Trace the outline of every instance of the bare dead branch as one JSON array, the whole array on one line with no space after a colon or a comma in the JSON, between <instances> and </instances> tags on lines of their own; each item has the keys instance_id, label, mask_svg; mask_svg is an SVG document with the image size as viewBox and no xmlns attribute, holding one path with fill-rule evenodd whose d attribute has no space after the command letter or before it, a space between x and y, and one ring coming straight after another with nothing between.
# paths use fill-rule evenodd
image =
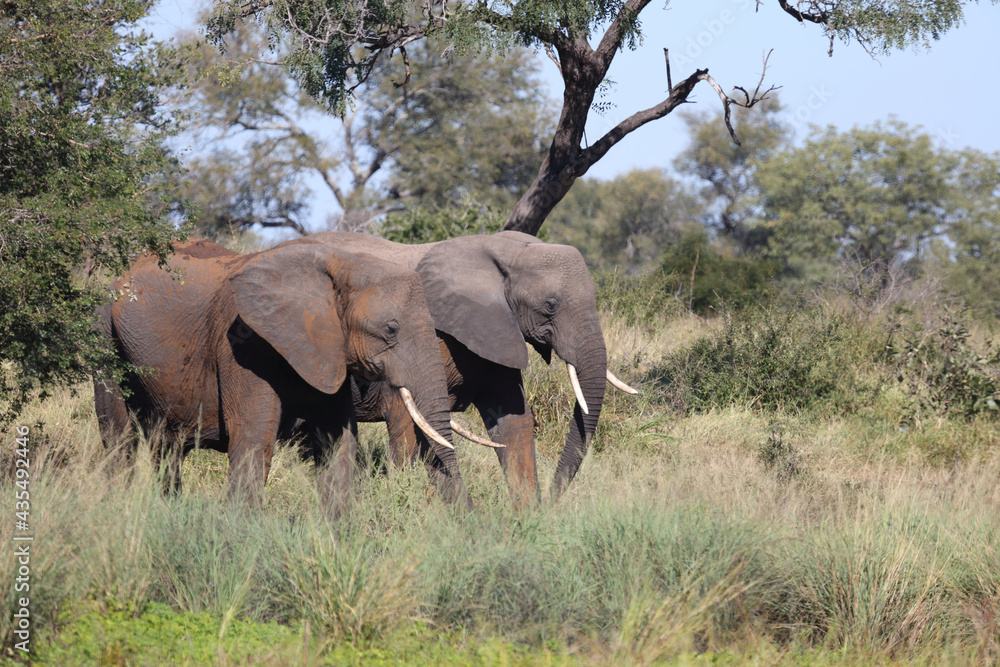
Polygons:
<instances>
[{"instance_id":1,"label":"bare dead branch","mask_svg":"<svg viewBox=\"0 0 1000 667\"><path fill-rule=\"evenodd\" d=\"M308 231L304 228L302 224L295 220L287 217L277 218L255 218L224 216L220 221L225 226L235 229L248 229L256 224L266 228L287 228L292 229L302 236L308 235Z\"/></svg>"},{"instance_id":2,"label":"bare dead branch","mask_svg":"<svg viewBox=\"0 0 1000 667\"><path fill-rule=\"evenodd\" d=\"M657 105L636 113L622 121L614 128L609 131L591 146L581 151L580 158L583 163L582 167L584 171L606 154L609 149L620 141L628 134L649 122L664 117L680 104L684 103L696 84L707 75L708 70L699 70L672 88L668 97Z\"/></svg>"},{"instance_id":3,"label":"bare dead branch","mask_svg":"<svg viewBox=\"0 0 1000 667\"><path fill-rule=\"evenodd\" d=\"M766 72L770 51L764 58L761 76L752 96L743 88L739 86L734 87L744 93L745 98L742 102L729 96L713 78L705 71L699 78L709 83L719 96L723 104L724 110L724 121L734 143L738 146L742 145L737 136L731 122L731 105L749 109L766 98L769 93L779 88L773 85L761 94L760 91Z\"/></svg>"},{"instance_id":4,"label":"bare dead branch","mask_svg":"<svg viewBox=\"0 0 1000 667\"><path fill-rule=\"evenodd\" d=\"M666 68L666 74L668 85L668 90L671 90L673 88L671 76L671 72L669 58L669 51L667 48L663 48L664 53Z\"/></svg>"}]
</instances>

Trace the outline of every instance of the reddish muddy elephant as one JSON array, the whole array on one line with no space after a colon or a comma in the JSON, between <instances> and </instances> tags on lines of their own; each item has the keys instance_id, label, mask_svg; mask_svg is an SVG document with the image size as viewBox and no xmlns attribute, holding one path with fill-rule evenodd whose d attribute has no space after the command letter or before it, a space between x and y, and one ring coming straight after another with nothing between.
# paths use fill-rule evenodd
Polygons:
<instances>
[{"instance_id":1,"label":"reddish muddy elephant","mask_svg":"<svg viewBox=\"0 0 1000 667\"><path fill-rule=\"evenodd\" d=\"M125 378L128 396L99 378L95 379L95 405L103 438L108 445L130 435L130 412L144 431L162 423L168 442L180 441L171 458L173 478L178 480L180 460L196 443L228 453L230 468L230 494L245 495L257 503L269 471L275 438L287 435L300 419L309 424L310 445L319 468L318 480L324 502L337 515L348 500L356 450L356 427L348 373L377 383L422 427L416 438L436 455L435 481L448 499L469 503L450 443L450 401L435 332L418 276L406 268L365 255L308 242L292 241L265 252L239 256L205 240L178 245L166 268L159 267L156 257L143 257L114 284L116 299L101 310L101 325L122 359L141 369Z\"/></svg>"},{"instance_id":2,"label":"reddish muddy elephant","mask_svg":"<svg viewBox=\"0 0 1000 667\"><path fill-rule=\"evenodd\" d=\"M553 501L566 489L581 465L601 411L606 383L610 380L628 392L636 393L608 372L605 346L596 308L595 287L580 252L569 246L541 242L534 236L513 232L464 237L423 245L402 245L363 234L324 232L306 238L339 249L365 252L417 271L439 337L453 411L475 405L492 439L507 446L496 450L517 507L524 507L539 500L532 413L525 397L522 373L528 362L526 341L549 363L553 351L566 362L577 398L570 427L550 490ZM380 421L389 417L390 442L393 458L399 461L415 458L419 447L412 426L391 416L399 412L394 395L383 383L354 382L355 408L360 421Z\"/></svg>"}]
</instances>

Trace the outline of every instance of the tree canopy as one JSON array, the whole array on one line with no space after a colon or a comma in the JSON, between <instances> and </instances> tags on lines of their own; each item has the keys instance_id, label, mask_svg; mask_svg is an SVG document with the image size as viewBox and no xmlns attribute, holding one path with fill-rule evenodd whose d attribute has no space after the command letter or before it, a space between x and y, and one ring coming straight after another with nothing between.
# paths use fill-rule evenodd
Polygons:
<instances>
[{"instance_id":1,"label":"tree canopy","mask_svg":"<svg viewBox=\"0 0 1000 667\"><path fill-rule=\"evenodd\" d=\"M83 3L66 0L5 0L0 9L0 249L0 422L11 417L36 387L82 380L90 369L103 365L108 355L92 328L94 306L103 298L96 277L124 270L137 253L148 250L163 254L178 231L167 216L171 202L161 187L174 164L160 144L172 121L159 113L158 96L171 82L167 69L161 66L170 54L134 28L149 6L142 0L112 0Z\"/></svg>"},{"instance_id":2,"label":"tree canopy","mask_svg":"<svg viewBox=\"0 0 1000 667\"><path fill-rule=\"evenodd\" d=\"M957 161L952 151L935 147L929 136L894 119L888 123L841 132L831 127L815 131L802 146L781 151L760 163L757 174L763 196L763 216L760 223L772 232L768 252L782 257L789 270L804 276L821 271L833 261L845 256L880 273L904 261L916 262L923 258L931 241L950 233L950 210L959 193L955 180Z\"/></svg>"},{"instance_id":3,"label":"tree canopy","mask_svg":"<svg viewBox=\"0 0 1000 667\"><path fill-rule=\"evenodd\" d=\"M1000 314L1000 155L943 146L922 129L894 119L851 129L815 128L800 145L775 121L780 105L773 99L768 113L737 116L737 129L747 137L742 148L726 141L719 116L687 115L691 141L673 165L678 172L635 170L605 181L583 178L551 214L547 227L555 240L576 245L594 268L624 268L633 273L659 273L667 281L663 288L685 298L685 306L701 311L751 302L776 288L787 295L834 286L865 299L888 299L908 285L935 286L984 314Z\"/></svg>"},{"instance_id":4,"label":"tree canopy","mask_svg":"<svg viewBox=\"0 0 1000 667\"><path fill-rule=\"evenodd\" d=\"M704 68L682 73L661 102L647 109L637 111L591 143L584 142L584 129L597 91L618 51L634 48L642 37L641 16L652 0L568 0L560 3L543 0L478 0L463 2L440 0L223 0L217 2L209 32L219 41L243 19L253 17L265 24L271 37L288 49L284 64L308 94L338 114L346 113L353 92L369 77L379 63L398 52L405 63L410 44L431 34L443 36L457 50L506 49L516 44L544 50L558 65L564 83L563 104L549 147L535 178L509 213L505 228L535 233L575 181L628 134L668 114L686 101L697 84L704 81L718 92L728 118L731 107L753 107L767 95L759 85L752 91L730 96ZM836 40L854 41L873 54L928 42L962 22L964 1L950 0L917 3L888 0L805 0L793 3L776 0L781 13L801 23L817 24L832 46Z\"/></svg>"},{"instance_id":5,"label":"tree canopy","mask_svg":"<svg viewBox=\"0 0 1000 667\"><path fill-rule=\"evenodd\" d=\"M363 230L385 214L416 206L426 210L474 205L508 210L532 179L549 133L550 102L540 93L536 61L528 50L516 47L504 55L442 53L448 46L433 38L412 46L407 53L413 76L387 59L377 63L342 119L329 116L281 68L261 58L267 47L265 35L257 25L242 23L227 37L224 55L190 35L185 41L197 55L188 64L189 78L197 81L186 107L193 122L191 136L214 147L190 159L182 187L199 209L198 230L210 235L259 227L287 227L304 234L310 199L316 188L328 190L341 209L328 215L329 226L347 230Z\"/></svg>"}]
</instances>

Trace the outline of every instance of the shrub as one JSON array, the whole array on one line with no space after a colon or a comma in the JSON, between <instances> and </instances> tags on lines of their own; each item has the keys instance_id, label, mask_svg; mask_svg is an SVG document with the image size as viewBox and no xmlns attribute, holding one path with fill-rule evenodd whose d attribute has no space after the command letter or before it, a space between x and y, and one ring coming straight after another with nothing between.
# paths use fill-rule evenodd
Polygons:
<instances>
[{"instance_id":1,"label":"shrub","mask_svg":"<svg viewBox=\"0 0 1000 667\"><path fill-rule=\"evenodd\" d=\"M677 292L680 280L677 274L658 269L639 276L632 276L616 271L597 273L594 278L597 285L597 304L599 310L612 313L624 319L627 326L641 326L654 329L666 317L678 315L683 309L684 305Z\"/></svg>"},{"instance_id":2,"label":"shrub","mask_svg":"<svg viewBox=\"0 0 1000 667\"><path fill-rule=\"evenodd\" d=\"M799 452L796 447L785 439L781 428L774 428L767 440L758 447L757 452L758 461L762 464L765 469L774 473L780 482L787 482L803 475L806 471Z\"/></svg>"},{"instance_id":3,"label":"shrub","mask_svg":"<svg viewBox=\"0 0 1000 667\"><path fill-rule=\"evenodd\" d=\"M489 234L501 231L506 217L494 209L470 205L463 208L427 208L415 207L405 212L388 215L375 232L389 240L401 243L414 244L440 241L460 236L480 234Z\"/></svg>"},{"instance_id":4,"label":"shrub","mask_svg":"<svg viewBox=\"0 0 1000 667\"><path fill-rule=\"evenodd\" d=\"M670 355L651 373L652 379L660 385L668 402L684 412L698 412L725 405L748 405L757 410L792 409L801 410L826 402L841 410L852 410L878 389L858 370L871 365L878 353L877 337L853 317L817 308L784 313L767 309L754 309L728 318L723 328Z\"/></svg>"},{"instance_id":5,"label":"shrub","mask_svg":"<svg viewBox=\"0 0 1000 667\"><path fill-rule=\"evenodd\" d=\"M683 233L678 243L668 246L664 251L661 258L663 272L679 278L672 287L691 311L703 314L725 308L738 309L756 303L765 303L770 300L774 293L773 279L781 267L776 261L759 258L747 254L738 255L710 241L704 228L693 228Z\"/></svg>"},{"instance_id":6,"label":"shrub","mask_svg":"<svg viewBox=\"0 0 1000 667\"><path fill-rule=\"evenodd\" d=\"M928 332L917 329L903 336L892 345L891 353L897 364L898 377L911 399L904 411L904 421L919 425L924 414L954 415L967 419L979 413L1000 411L1000 351L990 340L980 350L971 343L968 329L965 323L969 313L954 316L948 311L941 318L941 325L935 330Z\"/></svg>"}]
</instances>

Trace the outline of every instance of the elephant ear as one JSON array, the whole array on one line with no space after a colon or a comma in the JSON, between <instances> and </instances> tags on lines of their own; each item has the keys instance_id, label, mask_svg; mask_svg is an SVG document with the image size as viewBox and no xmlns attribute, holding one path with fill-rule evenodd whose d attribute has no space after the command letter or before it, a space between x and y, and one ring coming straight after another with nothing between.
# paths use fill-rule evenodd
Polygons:
<instances>
[{"instance_id":1,"label":"elephant ear","mask_svg":"<svg viewBox=\"0 0 1000 667\"><path fill-rule=\"evenodd\" d=\"M483 237L469 236L438 243L424 256L415 269L422 281L423 289L435 328L452 336L476 354L495 363L512 368L523 369L527 367L528 358L525 342L506 297L504 275L484 245Z\"/></svg>"},{"instance_id":2,"label":"elephant ear","mask_svg":"<svg viewBox=\"0 0 1000 667\"><path fill-rule=\"evenodd\" d=\"M245 323L272 346L308 384L325 393L332 394L340 388L346 377L346 341L337 307L335 285L327 267L327 251L317 244L299 244L275 248L256 256L230 277L238 313Z\"/></svg>"}]
</instances>

